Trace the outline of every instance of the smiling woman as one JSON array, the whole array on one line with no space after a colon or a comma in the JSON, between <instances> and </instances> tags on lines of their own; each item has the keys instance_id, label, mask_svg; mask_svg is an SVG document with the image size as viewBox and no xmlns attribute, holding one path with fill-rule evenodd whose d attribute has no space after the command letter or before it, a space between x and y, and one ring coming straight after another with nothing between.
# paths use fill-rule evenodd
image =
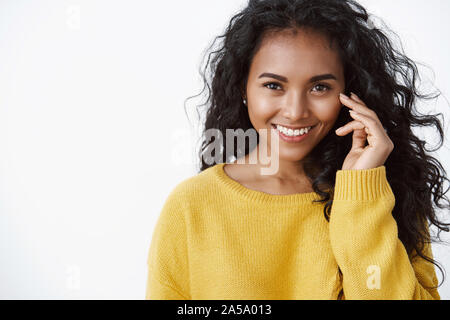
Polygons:
<instances>
[{"instance_id":1,"label":"smiling woman","mask_svg":"<svg viewBox=\"0 0 450 320\"><path fill-rule=\"evenodd\" d=\"M420 94L417 89L418 72L415 63L395 47L384 31L373 26L365 9L353 0L250 0L247 7L233 17L224 35L216 37L224 41L219 49L209 54L207 67L213 72L211 79L204 79L209 92L204 130L217 129L221 134L223 148L213 155L222 161L212 164L203 160L211 141L204 138L200 149L201 166L199 174L180 183L168 197L155 228L148 259L149 269L146 298L151 299L440 299L434 266L439 266L432 256L429 224L448 232L447 224L439 220L434 207L450 208L442 185L448 180L440 163L426 152L425 143L412 133L411 126L434 126L443 139L442 127L436 115L421 115L414 109L418 100L434 97ZM225 132L230 129L278 132L275 136L258 135L258 145L252 150L246 145L243 158L235 149L233 163L224 149L230 145ZM280 144L277 156L279 168L274 174L262 175L260 169L266 165L258 156L262 148L269 149L273 142Z\"/></svg>"},{"instance_id":2,"label":"smiling woman","mask_svg":"<svg viewBox=\"0 0 450 320\"><path fill-rule=\"evenodd\" d=\"M288 29L274 33L270 33L263 38L258 50L252 60L246 83L244 95L247 101L248 115L253 128L257 130L268 129L278 125L287 129L280 132L279 161L279 171L270 178L279 178L288 177L292 178L305 176L301 162L311 151L328 133L334 125L342 106L339 99L339 93L345 90L344 70L336 44L329 45L327 37L320 33L306 28L292 30ZM307 137L299 138L285 137L296 133L288 129L294 130L308 127L314 127ZM269 138L267 145L271 144ZM252 168L257 169L257 165Z\"/></svg>"}]
</instances>

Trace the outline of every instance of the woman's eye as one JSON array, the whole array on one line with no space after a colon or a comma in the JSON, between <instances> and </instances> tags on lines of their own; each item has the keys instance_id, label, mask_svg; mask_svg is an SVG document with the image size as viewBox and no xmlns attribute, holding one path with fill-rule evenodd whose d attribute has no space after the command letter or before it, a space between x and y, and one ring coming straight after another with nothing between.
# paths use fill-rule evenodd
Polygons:
<instances>
[{"instance_id":1,"label":"woman's eye","mask_svg":"<svg viewBox=\"0 0 450 320\"><path fill-rule=\"evenodd\" d=\"M318 88L318 89L314 91L322 92L327 91L331 89L328 85L322 84L318 84L314 86L313 89ZM264 84L265 87L271 90L277 90L277 88L283 89L282 88L278 83L271 82L271 83Z\"/></svg>"},{"instance_id":2,"label":"woman's eye","mask_svg":"<svg viewBox=\"0 0 450 320\"><path fill-rule=\"evenodd\" d=\"M318 84L313 87L316 88L318 87L323 89L321 90L316 90L320 92L326 91L331 89L330 88L330 87L326 85L322 84Z\"/></svg>"},{"instance_id":3,"label":"woman's eye","mask_svg":"<svg viewBox=\"0 0 450 320\"><path fill-rule=\"evenodd\" d=\"M277 90L273 88L279 87L281 88L279 84L275 83L268 83L263 85L265 86L265 87L272 90ZM270 86L272 87L269 87Z\"/></svg>"}]
</instances>

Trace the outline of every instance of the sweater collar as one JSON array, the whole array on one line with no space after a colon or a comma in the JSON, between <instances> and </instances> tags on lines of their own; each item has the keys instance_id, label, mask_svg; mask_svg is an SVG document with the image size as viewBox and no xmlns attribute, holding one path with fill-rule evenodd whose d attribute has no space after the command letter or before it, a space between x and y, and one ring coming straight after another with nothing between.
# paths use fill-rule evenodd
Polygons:
<instances>
[{"instance_id":1,"label":"sweater collar","mask_svg":"<svg viewBox=\"0 0 450 320\"><path fill-rule=\"evenodd\" d=\"M306 204L311 204L313 200L319 200L320 196L316 192L306 193L300 193L284 195L279 195L271 194L247 188L227 175L224 169L225 163L217 164L210 168L216 179L224 188L249 200L258 201L266 203L291 204L297 204L295 205ZM323 204L322 202L317 204Z\"/></svg>"}]
</instances>

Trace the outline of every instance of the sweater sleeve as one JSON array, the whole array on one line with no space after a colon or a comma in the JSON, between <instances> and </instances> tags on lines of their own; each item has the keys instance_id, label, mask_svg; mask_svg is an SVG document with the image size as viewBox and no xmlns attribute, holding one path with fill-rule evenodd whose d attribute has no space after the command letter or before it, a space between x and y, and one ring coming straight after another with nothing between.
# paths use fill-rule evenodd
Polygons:
<instances>
[{"instance_id":1,"label":"sweater sleeve","mask_svg":"<svg viewBox=\"0 0 450 320\"><path fill-rule=\"evenodd\" d=\"M148 254L147 265L148 270L145 299L149 300L190 300L190 293L188 262L187 237L185 218L185 211L181 188L177 187L171 192L166 201L159 216L154 229Z\"/></svg>"},{"instance_id":2,"label":"sweater sleeve","mask_svg":"<svg viewBox=\"0 0 450 320\"><path fill-rule=\"evenodd\" d=\"M433 264L418 256L410 259L402 242L398 237L397 224L392 214L395 203L395 197L387 180L385 165L373 169L357 170L339 170L336 174L336 180L333 203L330 215L329 231L332 249L343 277L342 282L343 289L346 299L356 300L371 299L394 300L439 300L440 296L436 288L437 280ZM432 258L431 246L427 244L424 251L425 255Z\"/></svg>"}]
</instances>

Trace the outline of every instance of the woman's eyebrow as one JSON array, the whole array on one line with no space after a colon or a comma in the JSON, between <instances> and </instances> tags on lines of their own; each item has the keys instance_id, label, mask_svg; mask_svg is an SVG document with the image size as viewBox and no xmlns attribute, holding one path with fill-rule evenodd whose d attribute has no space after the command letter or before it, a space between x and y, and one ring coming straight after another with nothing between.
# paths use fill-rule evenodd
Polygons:
<instances>
[{"instance_id":1,"label":"woman's eyebrow","mask_svg":"<svg viewBox=\"0 0 450 320\"><path fill-rule=\"evenodd\" d=\"M338 79L332 74L321 74L323 75L319 75L311 77L308 82L311 83L323 80L331 79L336 80ZM283 82L288 82L288 80L286 77L279 75L271 73L263 73L258 77L260 78L267 77L276 79Z\"/></svg>"}]
</instances>

